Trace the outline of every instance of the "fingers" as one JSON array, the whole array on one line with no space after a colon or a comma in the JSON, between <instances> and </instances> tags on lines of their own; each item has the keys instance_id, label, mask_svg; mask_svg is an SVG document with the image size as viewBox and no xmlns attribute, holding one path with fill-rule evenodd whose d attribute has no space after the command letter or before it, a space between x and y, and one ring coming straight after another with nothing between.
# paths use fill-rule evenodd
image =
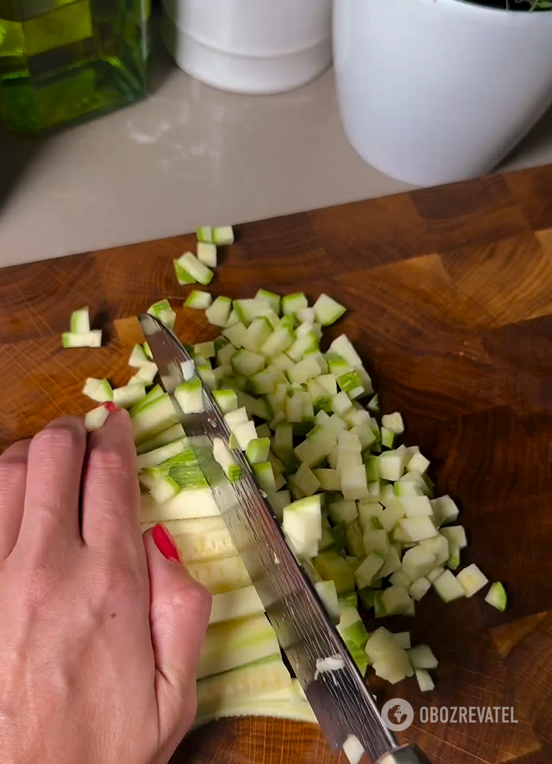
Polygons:
<instances>
[{"instance_id":1,"label":"fingers","mask_svg":"<svg viewBox=\"0 0 552 764\"><path fill-rule=\"evenodd\" d=\"M139 521L139 486L137 477L136 456L128 412L119 410L111 413L103 426L89 435L87 458L82 490L82 538L87 546L126 561L129 554L139 557L145 567L143 546Z\"/></svg>"},{"instance_id":2,"label":"fingers","mask_svg":"<svg viewBox=\"0 0 552 764\"><path fill-rule=\"evenodd\" d=\"M195 686L198 663L208 624L211 610L211 595L195 581L177 559L177 553L171 535L160 525L145 532L144 539L151 584L150 620L157 672L156 687L161 732L165 739L174 739L176 745L188 730L195 716Z\"/></svg>"},{"instance_id":3,"label":"fingers","mask_svg":"<svg viewBox=\"0 0 552 764\"><path fill-rule=\"evenodd\" d=\"M20 530L23 514L25 497L27 470L27 464L30 441L21 441L8 448L0 458L0 562L6 558L11 552L16 543Z\"/></svg>"},{"instance_id":4,"label":"fingers","mask_svg":"<svg viewBox=\"0 0 552 764\"><path fill-rule=\"evenodd\" d=\"M81 476L86 444L86 432L82 420L72 417L63 417L52 422L32 439L29 447L24 511L17 546L21 545L27 549L34 548L45 550L51 548L56 542L80 539L79 528L79 500Z\"/></svg>"}]
</instances>

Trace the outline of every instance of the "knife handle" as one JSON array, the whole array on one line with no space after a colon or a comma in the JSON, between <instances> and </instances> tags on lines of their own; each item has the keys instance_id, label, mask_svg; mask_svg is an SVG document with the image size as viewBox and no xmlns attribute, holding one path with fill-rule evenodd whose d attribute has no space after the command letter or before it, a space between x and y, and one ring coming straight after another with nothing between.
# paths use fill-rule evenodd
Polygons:
<instances>
[{"instance_id":1,"label":"knife handle","mask_svg":"<svg viewBox=\"0 0 552 764\"><path fill-rule=\"evenodd\" d=\"M380 757L376 763L377 764L430 764L429 759L416 748L410 745L406 745L396 749L392 752L387 753Z\"/></svg>"}]
</instances>

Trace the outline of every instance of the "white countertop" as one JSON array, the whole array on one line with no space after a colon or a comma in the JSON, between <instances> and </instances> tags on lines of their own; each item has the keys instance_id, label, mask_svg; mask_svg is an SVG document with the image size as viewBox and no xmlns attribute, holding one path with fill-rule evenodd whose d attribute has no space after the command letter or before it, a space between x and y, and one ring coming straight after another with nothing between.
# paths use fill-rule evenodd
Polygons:
<instances>
[{"instance_id":1,"label":"white countertop","mask_svg":"<svg viewBox=\"0 0 552 764\"><path fill-rule=\"evenodd\" d=\"M39 141L21 138L0 131L0 267L185 233L202 224L232 224L399 192L408 187L365 164L348 144L339 121L332 71L300 90L277 96L245 96L217 91L194 80L173 66L163 53L158 56L153 93L146 101ZM552 162L552 114L546 116L505 166L513 169Z\"/></svg>"}]
</instances>

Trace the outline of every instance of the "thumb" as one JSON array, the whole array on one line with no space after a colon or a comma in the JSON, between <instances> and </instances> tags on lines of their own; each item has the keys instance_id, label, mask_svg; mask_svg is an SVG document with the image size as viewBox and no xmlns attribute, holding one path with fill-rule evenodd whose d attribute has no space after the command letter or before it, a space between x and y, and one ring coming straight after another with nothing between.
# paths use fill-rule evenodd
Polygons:
<instances>
[{"instance_id":1,"label":"thumb","mask_svg":"<svg viewBox=\"0 0 552 764\"><path fill-rule=\"evenodd\" d=\"M167 740L175 735L176 745L187 731L195 718L196 708L196 677L199 658L209 620L211 608L211 595L191 577L180 561L180 556L173 538L163 525L159 524L144 533L144 542L149 570L151 598L150 605L150 623L156 668L156 690L161 738Z\"/></svg>"}]
</instances>

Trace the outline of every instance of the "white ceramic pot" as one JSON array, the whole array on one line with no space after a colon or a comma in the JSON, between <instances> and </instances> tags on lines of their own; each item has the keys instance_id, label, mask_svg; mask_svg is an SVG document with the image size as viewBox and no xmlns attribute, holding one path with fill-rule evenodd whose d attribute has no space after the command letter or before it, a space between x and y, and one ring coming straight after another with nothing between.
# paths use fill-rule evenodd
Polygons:
<instances>
[{"instance_id":1,"label":"white ceramic pot","mask_svg":"<svg viewBox=\"0 0 552 764\"><path fill-rule=\"evenodd\" d=\"M346 133L352 145L365 160L388 175L416 185L433 185L481 175L495 167L529 130L552 103L552 11L535 13L491 9L456 0L334 0L334 61L340 110Z\"/></svg>"},{"instance_id":2,"label":"white ceramic pot","mask_svg":"<svg viewBox=\"0 0 552 764\"><path fill-rule=\"evenodd\" d=\"M331 0L202 0L164 0L163 36L170 53L180 67L193 76L213 86L232 91L252 93L275 93L299 87L320 75L331 63Z\"/></svg>"}]
</instances>

